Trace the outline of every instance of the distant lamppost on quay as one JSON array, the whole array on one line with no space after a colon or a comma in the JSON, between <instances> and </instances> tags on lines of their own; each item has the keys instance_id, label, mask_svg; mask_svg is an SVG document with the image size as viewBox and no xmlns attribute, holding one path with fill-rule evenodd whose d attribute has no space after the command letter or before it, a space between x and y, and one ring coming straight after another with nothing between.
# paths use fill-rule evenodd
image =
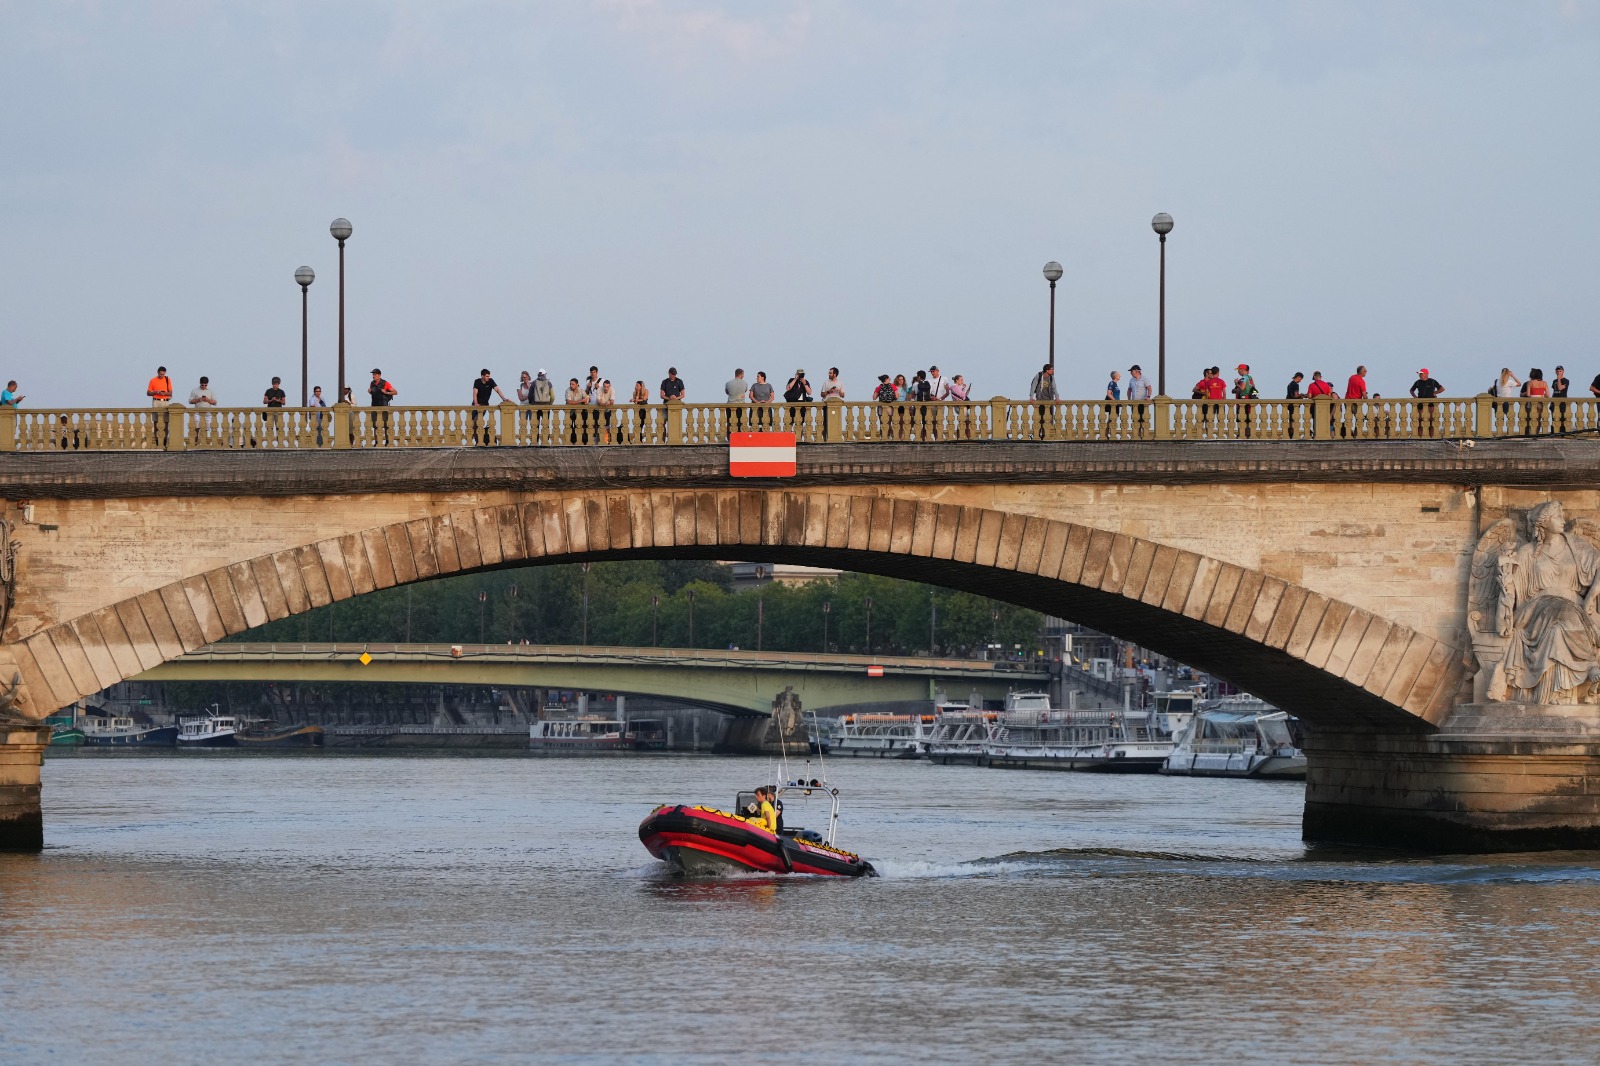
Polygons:
<instances>
[{"instance_id":1,"label":"distant lamppost on quay","mask_svg":"<svg viewBox=\"0 0 1600 1066\"><path fill-rule=\"evenodd\" d=\"M828 650L828 642L829 616L831 612L831 601L824 601L822 605L823 627L823 636L822 651L825 655Z\"/></svg>"},{"instance_id":2,"label":"distant lamppost on quay","mask_svg":"<svg viewBox=\"0 0 1600 1066\"><path fill-rule=\"evenodd\" d=\"M1160 247L1158 331L1158 396L1167 396L1166 381L1165 350L1165 246L1167 235L1174 228L1174 222L1169 213L1159 212L1153 218L1151 224L1153 230L1158 234Z\"/></svg>"},{"instance_id":3,"label":"distant lamppost on quay","mask_svg":"<svg viewBox=\"0 0 1600 1066\"><path fill-rule=\"evenodd\" d=\"M315 274L311 266L300 266L293 276L302 289L302 407L308 406L309 397L308 384L308 292L309 286L315 279Z\"/></svg>"},{"instance_id":4,"label":"distant lamppost on quay","mask_svg":"<svg viewBox=\"0 0 1600 1066\"><path fill-rule=\"evenodd\" d=\"M1049 283L1050 297L1048 356L1048 364L1053 372L1055 361L1055 301L1057 281L1063 276L1064 271L1060 263L1052 260L1046 263L1043 269L1043 275Z\"/></svg>"},{"instance_id":5,"label":"distant lamppost on quay","mask_svg":"<svg viewBox=\"0 0 1600 1066\"><path fill-rule=\"evenodd\" d=\"M341 217L334 220L330 225L330 234L338 241L339 255L338 335L338 397L342 400L345 394L346 383L345 364L345 264L344 254L345 242L353 233L352 224L346 219Z\"/></svg>"}]
</instances>

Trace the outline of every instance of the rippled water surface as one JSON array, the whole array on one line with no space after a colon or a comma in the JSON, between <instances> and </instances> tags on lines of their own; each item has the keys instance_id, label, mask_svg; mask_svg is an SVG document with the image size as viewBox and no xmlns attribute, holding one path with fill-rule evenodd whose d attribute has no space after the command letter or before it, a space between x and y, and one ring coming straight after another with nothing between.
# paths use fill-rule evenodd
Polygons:
<instances>
[{"instance_id":1,"label":"rippled water surface","mask_svg":"<svg viewBox=\"0 0 1600 1066\"><path fill-rule=\"evenodd\" d=\"M0 1061L128 1063L509 1062L539 1060L1268 1062L1589 1063L1600 1061L1600 855L1574 854L1421 860L1305 849L1298 840L1300 788L1283 784L984 770L862 761L829 763L847 799L840 842L871 857L885 876L869 881L752 878L674 882L639 845L635 826L654 803L681 799L727 805L736 789L772 776L768 761L677 757L602 760L322 755L301 757L63 758L46 763L47 852L0 859Z\"/></svg>"}]
</instances>

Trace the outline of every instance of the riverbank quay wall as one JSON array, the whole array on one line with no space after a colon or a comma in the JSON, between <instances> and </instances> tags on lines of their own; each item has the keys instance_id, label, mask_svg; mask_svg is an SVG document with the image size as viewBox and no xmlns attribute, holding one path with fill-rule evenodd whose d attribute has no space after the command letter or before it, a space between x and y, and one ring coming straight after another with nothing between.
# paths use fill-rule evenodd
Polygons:
<instances>
[{"instance_id":1,"label":"riverbank quay wall","mask_svg":"<svg viewBox=\"0 0 1600 1066\"><path fill-rule=\"evenodd\" d=\"M1428 844L1438 832L1490 846L1538 845L1550 836L1600 841L1600 815L1589 798L1600 778L1600 752L1575 753L1567 736L1559 772L1532 791L1508 792L1483 774L1483 758L1529 788L1520 767L1549 736L1481 737L1459 790L1404 755L1407 744L1447 767L1466 757L1435 739L1473 687L1467 597L1473 551L1485 529L1505 515L1557 498L1571 514L1600 514L1600 445L1588 440L1354 441L1322 440L810 444L801 448L795 479L730 479L727 447L371 448L337 451L36 452L0 455L0 491L15 559L0 671L21 681L11 701L16 736L48 712L232 633L359 594L447 574L551 562L631 558L728 558L805 563L914 579L984 594L1084 622L1219 675L1303 717L1312 731L1307 830L1314 838ZM22 818L10 845L33 841ZM1389 835L1373 828L1404 823L1413 828Z\"/></svg>"}]
</instances>

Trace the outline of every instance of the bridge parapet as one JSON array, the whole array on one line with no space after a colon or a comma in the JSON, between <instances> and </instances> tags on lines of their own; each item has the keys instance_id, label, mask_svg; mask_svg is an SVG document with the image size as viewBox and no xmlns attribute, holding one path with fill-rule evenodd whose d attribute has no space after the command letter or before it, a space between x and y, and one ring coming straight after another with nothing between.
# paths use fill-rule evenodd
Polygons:
<instances>
[{"instance_id":1,"label":"bridge parapet","mask_svg":"<svg viewBox=\"0 0 1600 1066\"><path fill-rule=\"evenodd\" d=\"M594 406L395 406L383 408L214 408L0 409L0 451L310 451L356 449L724 444L734 431L765 430L795 433L798 443L1143 441L1418 440L1553 436L1600 431L1600 399L1496 399L1480 396L1469 398L1350 400L1335 399L1218 401L1159 398L1149 401L1066 400L1046 403L999 398L981 402L740 404L678 404Z\"/></svg>"}]
</instances>

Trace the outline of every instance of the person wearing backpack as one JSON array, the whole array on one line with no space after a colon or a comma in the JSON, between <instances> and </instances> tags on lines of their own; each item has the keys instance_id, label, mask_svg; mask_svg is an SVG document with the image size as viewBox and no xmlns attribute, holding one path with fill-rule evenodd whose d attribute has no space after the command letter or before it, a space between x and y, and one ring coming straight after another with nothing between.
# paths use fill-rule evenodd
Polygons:
<instances>
[{"instance_id":1,"label":"person wearing backpack","mask_svg":"<svg viewBox=\"0 0 1600 1066\"><path fill-rule=\"evenodd\" d=\"M873 399L878 405L878 434L881 439L894 439L893 406L898 400L897 391L888 374L879 374L878 382L873 391Z\"/></svg>"},{"instance_id":2,"label":"person wearing backpack","mask_svg":"<svg viewBox=\"0 0 1600 1066\"><path fill-rule=\"evenodd\" d=\"M383 377L380 369L374 368L371 372L372 380L368 387L370 406L377 408L387 408L397 394L397 389ZM386 411L381 414L374 414L373 418L377 428L381 429L382 441L385 446L389 445L390 415Z\"/></svg>"},{"instance_id":3,"label":"person wearing backpack","mask_svg":"<svg viewBox=\"0 0 1600 1066\"><path fill-rule=\"evenodd\" d=\"M546 443L545 439L550 417L550 411L555 399L554 389L545 369L540 369L535 377L528 384L525 401L530 406L535 408L533 415L535 435L533 443Z\"/></svg>"},{"instance_id":4,"label":"person wearing backpack","mask_svg":"<svg viewBox=\"0 0 1600 1066\"><path fill-rule=\"evenodd\" d=\"M1047 363L1032 380L1029 387L1029 398L1039 403L1037 410L1039 438L1044 439L1048 432L1048 427L1054 423L1054 404L1058 399L1053 365Z\"/></svg>"}]
</instances>

